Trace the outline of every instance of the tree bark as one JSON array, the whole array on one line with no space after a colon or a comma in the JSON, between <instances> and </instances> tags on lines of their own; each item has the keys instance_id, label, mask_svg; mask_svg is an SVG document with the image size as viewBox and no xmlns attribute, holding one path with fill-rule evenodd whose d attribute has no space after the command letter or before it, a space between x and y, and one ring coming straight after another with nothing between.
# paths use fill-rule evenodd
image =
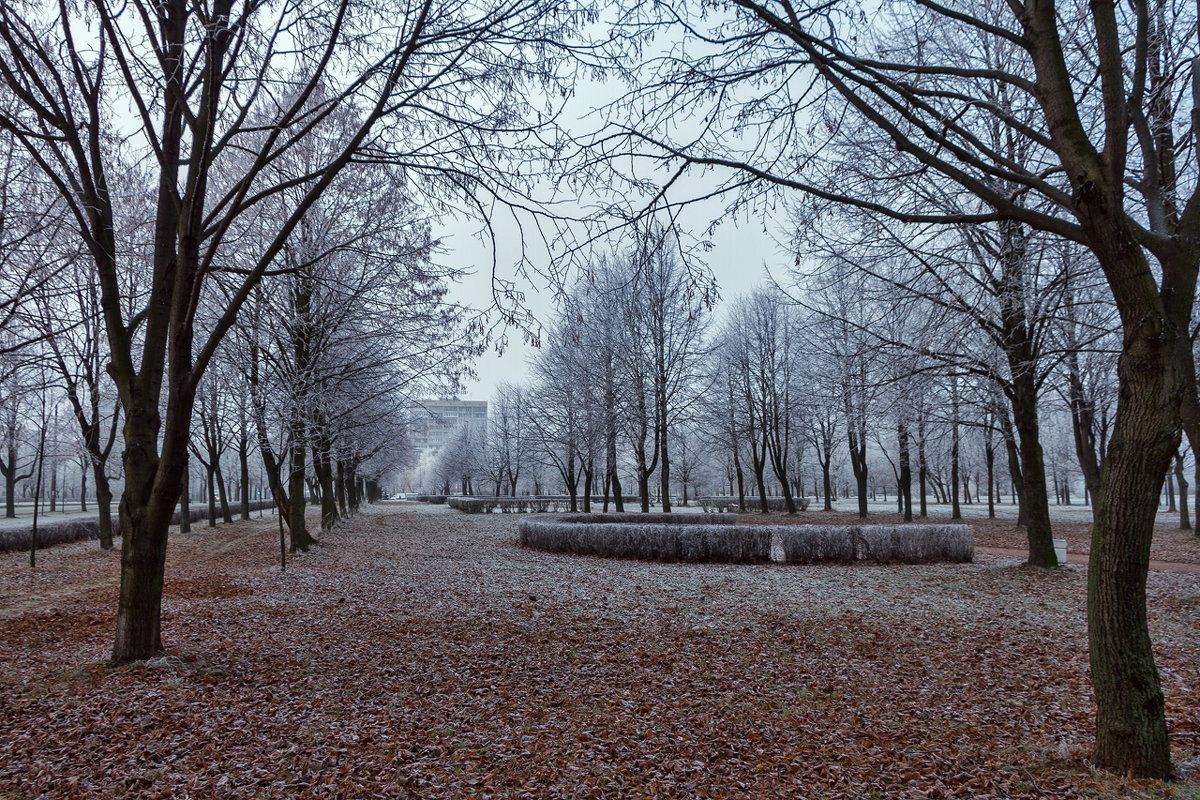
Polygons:
<instances>
[{"instance_id":1,"label":"tree bark","mask_svg":"<svg viewBox=\"0 0 1200 800\"><path fill-rule=\"evenodd\" d=\"M901 422L898 426L898 431L899 491L901 511L905 522L912 522L913 518L912 509L912 482L909 435L907 424Z\"/></svg>"}]
</instances>

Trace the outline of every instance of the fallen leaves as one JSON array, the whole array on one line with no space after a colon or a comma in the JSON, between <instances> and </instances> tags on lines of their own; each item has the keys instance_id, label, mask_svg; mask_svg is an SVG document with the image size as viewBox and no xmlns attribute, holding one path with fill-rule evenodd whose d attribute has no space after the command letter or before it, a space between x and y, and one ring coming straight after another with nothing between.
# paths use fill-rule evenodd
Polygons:
<instances>
[{"instance_id":1,"label":"fallen leaves","mask_svg":"<svg viewBox=\"0 0 1200 800\"><path fill-rule=\"evenodd\" d=\"M116 600L116 557L94 557L84 544L53 549L42 583L0 557L0 611L18 607L25 592L40 599L0 621L0 797L78 797L763 798L1164 796L1164 788L1095 774L1086 767L1094 714L1088 682L1082 570L1040 573L991 556L970 565L816 567L653 564L550 555L517 548L514 517L462 516L441 507L371 508L279 574L273 519L172 539L164 604L167 655L135 667L104 669ZM1153 573L1150 580L1151 617L1178 763L1200 758L1200 654L1196 575Z\"/></svg>"}]
</instances>

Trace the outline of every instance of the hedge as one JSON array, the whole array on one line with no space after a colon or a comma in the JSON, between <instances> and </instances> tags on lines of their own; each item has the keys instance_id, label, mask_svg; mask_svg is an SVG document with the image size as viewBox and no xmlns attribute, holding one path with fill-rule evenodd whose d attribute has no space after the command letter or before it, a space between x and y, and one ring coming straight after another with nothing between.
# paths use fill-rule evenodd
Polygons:
<instances>
[{"instance_id":1,"label":"hedge","mask_svg":"<svg viewBox=\"0 0 1200 800\"><path fill-rule=\"evenodd\" d=\"M406 495L405 500L435 504L445 504L447 501L447 495L430 495L421 494L417 495Z\"/></svg>"},{"instance_id":2,"label":"hedge","mask_svg":"<svg viewBox=\"0 0 1200 800\"><path fill-rule=\"evenodd\" d=\"M762 563L770 560L774 536L782 547L784 563L860 562L893 563L970 562L973 558L973 533L968 525L836 526L738 526L735 514L561 514L540 518L526 517L519 522L520 544L536 549L553 552L671 562Z\"/></svg>"},{"instance_id":3,"label":"hedge","mask_svg":"<svg viewBox=\"0 0 1200 800\"><path fill-rule=\"evenodd\" d=\"M973 533L969 525L908 524L866 526L818 525L782 526L777 527L786 563L852 562L899 563L968 562L973 561Z\"/></svg>"},{"instance_id":4,"label":"hedge","mask_svg":"<svg viewBox=\"0 0 1200 800\"><path fill-rule=\"evenodd\" d=\"M522 518L519 528L521 543L528 547L552 552L669 562L763 563L770 560L771 537L768 529L735 526L735 515L715 514L676 514L612 513L608 514L562 514L541 518Z\"/></svg>"}]
</instances>

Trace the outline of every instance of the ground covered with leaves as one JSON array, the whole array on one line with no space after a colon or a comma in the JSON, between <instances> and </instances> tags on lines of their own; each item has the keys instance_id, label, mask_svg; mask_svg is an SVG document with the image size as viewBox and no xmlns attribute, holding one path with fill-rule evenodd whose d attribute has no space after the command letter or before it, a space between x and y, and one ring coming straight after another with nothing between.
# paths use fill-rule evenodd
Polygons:
<instances>
[{"instance_id":1,"label":"ground covered with leaves","mask_svg":"<svg viewBox=\"0 0 1200 800\"><path fill-rule=\"evenodd\" d=\"M1016 559L982 554L974 564L919 566L746 566L657 564L544 554L516 546L516 518L506 515L464 516L442 506L372 507L279 572L277 528L271 518L172 537L164 602L166 657L114 670L105 666L114 623L119 557L84 542L44 551L34 572L20 553L0 557L0 798L289 798L293 797L546 798L1197 797L1196 778L1170 784L1138 782L1092 772L1087 763L1094 716L1087 671L1084 573L1081 565L1050 573L1020 568ZM1150 620L1164 685L1175 759L1186 776L1200 763L1200 575L1154 571L1150 578Z\"/></svg>"}]
</instances>

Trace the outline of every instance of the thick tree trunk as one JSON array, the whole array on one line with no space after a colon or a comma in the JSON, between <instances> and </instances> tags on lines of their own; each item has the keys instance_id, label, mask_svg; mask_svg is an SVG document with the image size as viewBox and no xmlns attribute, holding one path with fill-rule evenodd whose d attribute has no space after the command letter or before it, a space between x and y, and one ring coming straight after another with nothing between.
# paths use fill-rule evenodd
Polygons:
<instances>
[{"instance_id":1,"label":"thick tree trunk","mask_svg":"<svg viewBox=\"0 0 1200 800\"><path fill-rule=\"evenodd\" d=\"M1097 701L1096 763L1118 773L1164 777L1171 773L1170 754L1165 722L1164 700L1147 627L1145 594L1150 545L1162 482L1177 444L1169 423L1171 411L1164 407L1163 373L1171 371L1153 351L1161 349L1143 340L1126 349L1121 358L1122 392L1095 508L1088 576L1090 664Z\"/></svg>"},{"instance_id":2,"label":"thick tree trunk","mask_svg":"<svg viewBox=\"0 0 1200 800\"><path fill-rule=\"evenodd\" d=\"M122 664L150 658L162 652L161 625L161 601L169 525L186 476L188 425L181 418L185 411L190 418L191 398L183 389L168 404L168 429L173 435L162 440L162 456L158 455L160 420L157 405L142 407L135 403L126 409L124 467L125 487L119 505L120 528L122 537L121 572L117 620L112 656L113 664Z\"/></svg>"},{"instance_id":3,"label":"thick tree trunk","mask_svg":"<svg viewBox=\"0 0 1200 800\"><path fill-rule=\"evenodd\" d=\"M332 531L338 520L338 514L332 467L327 451L314 445L313 450L313 467L320 490L321 520L321 528L323 532ZM463 494L469 496L470 492L466 479L463 483Z\"/></svg>"},{"instance_id":4,"label":"thick tree trunk","mask_svg":"<svg viewBox=\"0 0 1200 800\"><path fill-rule=\"evenodd\" d=\"M297 437L290 447L290 463L288 487L289 503L287 518L290 532L289 547L291 552L300 551L305 553L316 540L308 534L305 521L306 499L305 483L306 455L305 446L301 438Z\"/></svg>"},{"instance_id":5,"label":"thick tree trunk","mask_svg":"<svg viewBox=\"0 0 1200 800\"><path fill-rule=\"evenodd\" d=\"M1159 490L1179 446L1185 408L1195 407L1196 375L1189 333L1196 284L1197 252L1180 252L1178 260L1162 262L1162 287L1160 292L1145 254L1133 244L1134 237L1123 217L1113 218L1109 209L1120 209L1120 202L1090 183L1077 189L1077 200L1090 241L1113 290L1121 316L1124 345L1118 362L1119 400L1096 499L1088 575L1089 656L1097 709L1095 763L1107 770L1153 778L1167 778L1172 774L1163 695L1147 625L1146 585Z\"/></svg>"}]
</instances>

